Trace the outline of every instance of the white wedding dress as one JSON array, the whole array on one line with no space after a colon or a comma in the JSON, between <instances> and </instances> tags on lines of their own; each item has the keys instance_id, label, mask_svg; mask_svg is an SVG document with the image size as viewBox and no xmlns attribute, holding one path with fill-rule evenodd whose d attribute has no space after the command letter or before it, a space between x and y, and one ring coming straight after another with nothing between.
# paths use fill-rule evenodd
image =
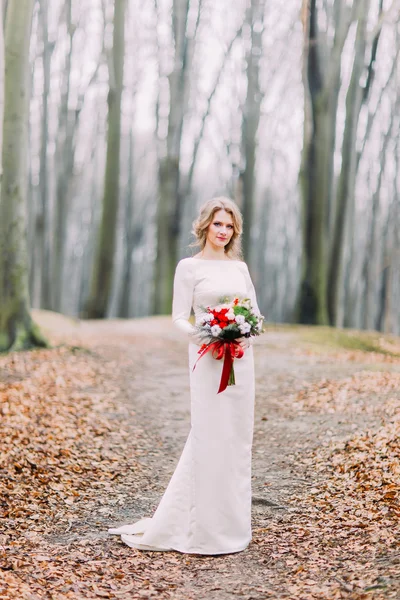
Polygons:
<instances>
[{"instance_id":1,"label":"white wedding dress","mask_svg":"<svg viewBox=\"0 0 400 600\"><path fill-rule=\"evenodd\" d=\"M145 518L133 524L110 529L108 533L121 535L122 540L131 547L143 550L175 550L180 552L209 555L238 552L246 548L251 540L251 460L254 408L254 374L253 347L246 349L242 358L234 360L236 384L227 387L225 391L218 393L223 361L214 359L209 353L200 358L194 371L193 366L198 358L199 346L190 341L195 327L188 321L192 306L197 319L203 311L202 307L216 305L223 296L249 297L255 310L259 312L254 287L246 264L241 261L200 259L191 257L182 259L178 264L175 272L172 315L174 323L180 332L189 339L189 365L191 404L191 429L176 469L152 518Z\"/></svg>"}]
</instances>

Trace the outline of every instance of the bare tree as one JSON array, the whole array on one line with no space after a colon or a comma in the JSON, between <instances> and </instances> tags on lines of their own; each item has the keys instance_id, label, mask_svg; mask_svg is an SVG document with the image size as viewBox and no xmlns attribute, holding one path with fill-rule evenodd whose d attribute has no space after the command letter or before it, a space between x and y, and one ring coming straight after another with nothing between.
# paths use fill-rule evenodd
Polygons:
<instances>
[{"instance_id":1,"label":"bare tree","mask_svg":"<svg viewBox=\"0 0 400 600\"><path fill-rule=\"evenodd\" d=\"M3 7L0 3L0 155L2 150L3 144L3 128L4 106L4 99L5 77L5 61L4 34ZM0 179L3 172L2 164L0 164Z\"/></svg>"},{"instance_id":2,"label":"bare tree","mask_svg":"<svg viewBox=\"0 0 400 600\"><path fill-rule=\"evenodd\" d=\"M362 105L367 102L374 77L374 67L380 34L380 28L377 32L372 45L370 62L367 68L367 78L364 86L361 82L361 78L366 68L367 30L370 2L370 0L358 2L357 11L357 29L352 72L346 98L346 116L342 147L342 164L338 182L335 210L335 219L329 263L328 307L331 324L338 325L338 316L342 278L345 232L348 225L349 201L354 200L354 190L356 183L357 154L356 147L358 124ZM383 4L381 0L379 9L381 14Z\"/></svg>"},{"instance_id":3,"label":"bare tree","mask_svg":"<svg viewBox=\"0 0 400 600\"><path fill-rule=\"evenodd\" d=\"M251 239L251 232L253 228L255 197L255 175L257 140L257 134L260 118L262 96L259 77L260 65L263 50L262 45L262 40L264 25L265 0L251 0L246 15L246 23L250 30L250 42L247 49L246 58L247 91L243 114L242 129L242 154L245 165L240 174L242 195L243 231L243 249L245 258L250 259Z\"/></svg>"},{"instance_id":4,"label":"bare tree","mask_svg":"<svg viewBox=\"0 0 400 600\"><path fill-rule=\"evenodd\" d=\"M54 252L52 264L52 308L61 312L62 307L64 268L64 262L68 216L68 193L73 172L74 158L74 135L78 117L77 110L72 116L69 106L71 83L71 75L73 43L76 27L72 20L72 0L67 0L65 4L67 33L69 46L66 55L62 78L61 99L59 109L59 115L58 132L56 146L56 188L54 234Z\"/></svg>"},{"instance_id":5,"label":"bare tree","mask_svg":"<svg viewBox=\"0 0 400 600\"><path fill-rule=\"evenodd\" d=\"M41 299L40 306L46 309L51 309L51 281L50 258L50 210L48 166L48 158L49 110L51 59L55 44L55 42L49 40L48 27L48 0L40 0L39 5L39 12L41 35L43 46L42 58L43 76L42 112L41 127L40 170L39 187L40 185L40 213L37 218L36 223L36 241L40 246Z\"/></svg>"},{"instance_id":6,"label":"bare tree","mask_svg":"<svg viewBox=\"0 0 400 600\"><path fill-rule=\"evenodd\" d=\"M123 71L125 47L124 42L124 30L125 0L114 0L114 26L112 55L109 62L108 124L106 170L104 187L103 208L97 252L93 273L90 295L87 305L87 314L89 318L102 318L106 316L110 295L113 274L119 190L121 123L121 101L123 85Z\"/></svg>"},{"instance_id":7,"label":"bare tree","mask_svg":"<svg viewBox=\"0 0 400 600\"><path fill-rule=\"evenodd\" d=\"M183 125L188 103L190 66L192 53L190 48L192 41L187 35L187 27L190 4L190 0L173 0L173 21L172 25L173 33L174 55L173 66L168 78L169 82L169 106L168 129L165 156L161 157L159 168L159 194L157 212L157 252L155 270L154 311L157 314L169 313L171 309L172 295L172 282L178 254L178 247L182 214L182 198L180 186L180 173L181 149Z\"/></svg>"},{"instance_id":8,"label":"bare tree","mask_svg":"<svg viewBox=\"0 0 400 600\"><path fill-rule=\"evenodd\" d=\"M334 0L332 17L327 13L327 19L332 18L335 28L331 49L327 43L328 34L318 29L317 0L304 3L304 17L306 37L304 78L306 86L305 135L302 166L300 176L303 200L303 270L298 310L299 321L321 324L338 324L342 289L342 276L345 241L353 208L349 205L354 199L358 159L356 147L359 119L362 106L367 102L374 78L375 63L381 29L377 28L371 43L368 33L368 21L370 14L370 0L356 0L351 7L339 0ZM341 85L341 69L344 45L352 22L356 22L356 35L350 81L347 88L345 108L346 114L341 147L341 166L336 186L333 168L336 145L336 123L338 111L338 98ZM379 7L379 18L382 13L382 0Z\"/></svg>"},{"instance_id":9,"label":"bare tree","mask_svg":"<svg viewBox=\"0 0 400 600\"><path fill-rule=\"evenodd\" d=\"M305 39L303 77L305 92L304 141L300 178L303 210L303 261L301 283L297 311L298 320L305 323L328 324L327 293L327 276L328 238L332 208L332 190L333 162L336 134L336 119L341 76L341 65L342 53L352 18L347 5L339 0L335 0L334 7L335 33L332 46L329 51L326 37L318 30L317 0L303 0L303 22Z\"/></svg>"},{"instance_id":10,"label":"bare tree","mask_svg":"<svg viewBox=\"0 0 400 600\"><path fill-rule=\"evenodd\" d=\"M3 177L0 200L0 351L16 350L38 345L45 345L45 341L31 317L30 312L28 287L26 225L25 220L26 186L26 160L28 105L26 92L29 68L29 44L34 0L10 0L8 5L5 44L5 75L4 130L2 154Z\"/></svg>"},{"instance_id":11,"label":"bare tree","mask_svg":"<svg viewBox=\"0 0 400 600\"><path fill-rule=\"evenodd\" d=\"M382 271L381 307L380 305L378 328L386 333L399 333L398 320L398 301L399 283L398 273L400 272L400 206L399 181L400 151L399 139L400 135L400 128L399 126L394 147L394 163L396 176L392 180L392 200L389 208L384 237L384 247Z\"/></svg>"},{"instance_id":12,"label":"bare tree","mask_svg":"<svg viewBox=\"0 0 400 600\"><path fill-rule=\"evenodd\" d=\"M134 228L134 216L133 212L134 196L134 187L133 183L134 171L134 135L131 128L129 139L129 156L128 163L129 165L127 189L125 195L125 217L124 222L125 238L123 268L122 287L119 310L119 316L126 319L129 315L130 298L132 281L132 256L134 248L137 242L137 238L140 238L143 227Z\"/></svg>"}]
</instances>

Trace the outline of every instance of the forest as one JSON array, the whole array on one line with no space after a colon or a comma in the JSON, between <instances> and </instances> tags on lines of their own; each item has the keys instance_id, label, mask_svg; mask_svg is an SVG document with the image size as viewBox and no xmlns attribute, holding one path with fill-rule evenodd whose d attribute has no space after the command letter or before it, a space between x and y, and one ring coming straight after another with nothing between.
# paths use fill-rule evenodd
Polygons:
<instances>
[{"instance_id":1,"label":"forest","mask_svg":"<svg viewBox=\"0 0 400 600\"><path fill-rule=\"evenodd\" d=\"M0 0L0 549L0 600L400 600L400 0ZM180 259L194 255L192 224L203 202L218 196L233 198L243 214L243 263L230 265L202 264L198 272L215 296L222 279L257 300L265 322L250 311L250 297L221 308L218 336L198 348L179 333L171 313L176 267ZM137 541L138 519L162 528L156 551ZM245 321L255 346L241 336L224 340L222 333ZM213 547L200 542L214 537L231 543ZM181 275L180 297L187 306L186 277ZM196 328L179 308L187 332ZM247 544L237 543L245 521ZM173 538L191 540L192 545L178 545ZM164 501L170 516L157 513Z\"/></svg>"},{"instance_id":2,"label":"forest","mask_svg":"<svg viewBox=\"0 0 400 600\"><path fill-rule=\"evenodd\" d=\"M222 194L236 200L244 215L243 250L258 293L260 306L268 322L290 322L376 330L396 334L400 332L399 75L399 0L304 0L301 7L293 0L240 0L236 2L199 0L2 0L1 56L2 176L0 207L0 345L2 349L40 343L40 333L29 318L30 307L56 311L79 318L136 317L170 313L173 275L177 260L190 254L191 224L201 202Z\"/></svg>"}]
</instances>

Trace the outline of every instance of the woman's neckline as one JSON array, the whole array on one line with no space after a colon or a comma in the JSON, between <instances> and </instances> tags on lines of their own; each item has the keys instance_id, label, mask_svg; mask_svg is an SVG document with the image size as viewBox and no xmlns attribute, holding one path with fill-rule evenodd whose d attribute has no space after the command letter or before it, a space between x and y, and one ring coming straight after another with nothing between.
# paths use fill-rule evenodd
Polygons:
<instances>
[{"instance_id":1,"label":"woman's neckline","mask_svg":"<svg viewBox=\"0 0 400 600\"><path fill-rule=\"evenodd\" d=\"M241 262L241 261L233 259L207 259L194 257L190 257L191 259L206 262Z\"/></svg>"}]
</instances>

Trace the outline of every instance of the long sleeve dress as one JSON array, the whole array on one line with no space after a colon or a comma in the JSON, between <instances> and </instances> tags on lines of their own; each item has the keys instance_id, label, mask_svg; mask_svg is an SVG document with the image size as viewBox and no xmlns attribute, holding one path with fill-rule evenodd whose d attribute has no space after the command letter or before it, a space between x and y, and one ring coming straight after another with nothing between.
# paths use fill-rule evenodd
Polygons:
<instances>
[{"instance_id":1,"label":"long sleeve dress","mask_svg":"<svg viewBox=\"0 0 400 600\"><path fill-rule=\"evenodd\" d=\"M254 411L254 364L252 346L245 350L243 357L234 361L236 384L217 394L224 360L215 360L209 352L199 360L193 372L193 367L198 358L199 345L192 341L195 328L189 321L192 306L197 321L204 307L218 304L221 298L237 296L250 298L254 309L259 312L255 291L247 266L244 262L232 260L209 260L190 257L182 259L175 269L172 319L180 335L188 339L191 410L191 428L176 469L152 518L145 518L133 524L107 530L111 533L121 535L122 540L131 547L146 550L174 550L185 553L211 555L237 552L246 548L251 539L251 459Z\"/></svg>"}]
</instances>

